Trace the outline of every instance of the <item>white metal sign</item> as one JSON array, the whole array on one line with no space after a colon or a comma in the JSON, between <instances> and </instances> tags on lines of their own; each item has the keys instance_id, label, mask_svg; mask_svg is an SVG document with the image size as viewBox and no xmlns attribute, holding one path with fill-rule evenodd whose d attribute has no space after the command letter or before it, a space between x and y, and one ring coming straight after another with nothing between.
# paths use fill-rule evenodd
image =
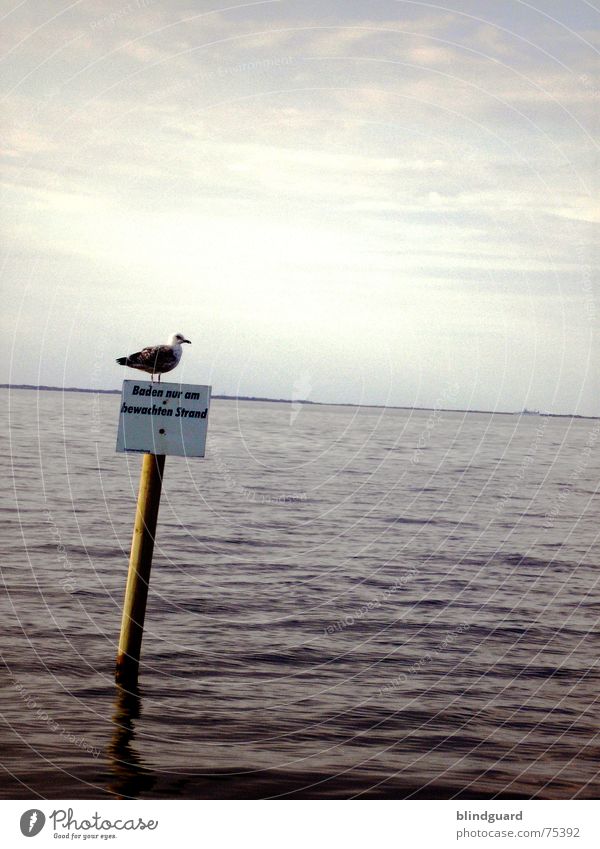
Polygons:
<instances>
[{"instance_id":1,"label":"white metal sign","mask_svg":"<svg viewBox=\"0 0 600 849\"><path fill-rule=\"evenodd\" d=\"M121 452L130 452L197 457L204 457L207 432L211 387L195 385L131 380L124 380L121 399L116 451Z\"/></svg>"}]
</instances>

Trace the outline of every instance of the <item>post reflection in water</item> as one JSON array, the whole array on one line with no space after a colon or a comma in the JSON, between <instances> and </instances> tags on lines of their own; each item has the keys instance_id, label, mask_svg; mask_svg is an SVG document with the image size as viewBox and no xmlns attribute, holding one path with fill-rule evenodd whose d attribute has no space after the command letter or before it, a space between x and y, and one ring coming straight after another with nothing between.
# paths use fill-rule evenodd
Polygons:
<instances>
[{"instance_id":1,"label":"post reflection in water","mask_svg":"<svg viewBox=\"0 0 600 849\"><path fill-rule=\"evenodd\" d=\"M135 738L135 721L140 718L141 706L141 698L139 689L129 691L118 686L116 691L115 706L113 717L114 731L107 749L108 757L112 765L113 777L108 789L118 798L138 798L153 787L156 779L154 773L146 767L132 745Z\"/></svg>"}]
</instances>

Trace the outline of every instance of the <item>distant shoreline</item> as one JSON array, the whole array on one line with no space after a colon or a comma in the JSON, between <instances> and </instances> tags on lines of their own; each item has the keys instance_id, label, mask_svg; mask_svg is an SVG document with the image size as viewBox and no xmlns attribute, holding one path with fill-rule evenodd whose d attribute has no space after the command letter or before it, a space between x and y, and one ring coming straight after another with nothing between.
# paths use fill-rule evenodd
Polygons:
<instances>
[{"instance_id":1,"label":"distant shoreline","mask_svg":"<svg viewBox=\"0 0 600 849\"><path fill-rule=\"evenodd\" d=\"M429 412L444 412L492 415L565 418L591 420L599 420L600 416L587 416L578 414L560 413L542 413L526 411L497 411L473 409L451 408L440 408L388 405L366 404L343 402L323 402L295 399L274 398L251 396L212 395L212 399L222 400L279 403L297 403L314 406L354 407L370 409L386 409ZM75 387L65 387L23 384L0 384L0 389L9 389L43 391L65 392L112 395L121 395L121 389L94 389Z\"/></svg>"}]
</instances>

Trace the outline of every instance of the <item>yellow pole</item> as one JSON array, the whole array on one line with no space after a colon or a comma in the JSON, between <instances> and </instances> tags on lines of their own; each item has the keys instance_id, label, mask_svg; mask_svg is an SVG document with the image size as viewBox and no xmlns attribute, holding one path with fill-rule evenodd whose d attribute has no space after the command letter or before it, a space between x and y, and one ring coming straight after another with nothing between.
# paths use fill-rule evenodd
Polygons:
<instances>
[{"instance_id":1,"label":"yellow pole","mask_svg":"<svg viewBox=\"0 0 600 849\"><path fill-rule=\"evenodd\" d=\"M165 455L144 454L143 459L125 595L119 645L116 663L116 681L123 686L134 688L137 684L142 639L156 528L161 492L165 460Z\"/></svg>"}]
</instances>

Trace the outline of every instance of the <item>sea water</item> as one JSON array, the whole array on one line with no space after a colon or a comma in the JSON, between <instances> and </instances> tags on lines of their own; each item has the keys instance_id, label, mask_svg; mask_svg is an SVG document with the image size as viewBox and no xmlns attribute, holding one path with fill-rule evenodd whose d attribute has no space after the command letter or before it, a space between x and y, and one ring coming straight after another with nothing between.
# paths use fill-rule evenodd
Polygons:
<instances>
[{"instance_id":1,"label":"sea water","mask_svg":"<svg viewBox=\"0 0 600 849\"><path fill-rule=\"evenodd\" d=\"M206 459L167 458L145 629L139 694L118 693L114 685L114 667L141 457L115 454L118 395L2 390L5 484L2 494L2 695L1 796L174 798L311 796L466 797L481 796L598 797L597 631L598 613L598 420L212 400Z\"/></svg>"}]
</instances>

